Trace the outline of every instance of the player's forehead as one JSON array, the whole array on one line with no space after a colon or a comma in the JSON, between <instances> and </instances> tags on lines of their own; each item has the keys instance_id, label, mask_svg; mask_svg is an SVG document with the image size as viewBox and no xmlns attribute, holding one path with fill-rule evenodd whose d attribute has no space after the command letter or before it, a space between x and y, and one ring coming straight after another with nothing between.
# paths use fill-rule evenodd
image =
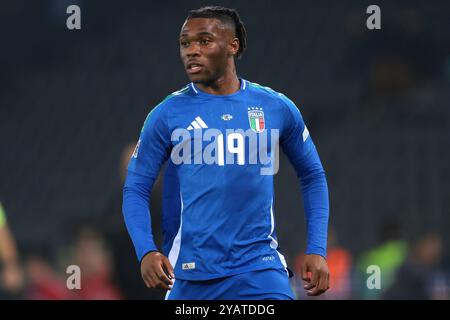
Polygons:
<instances>
[{"instance_id":1,"label":"player's forehead","mask_svg":"<svg viewBox=\"0 0 450 320\"><path fill-rule=\"evenodd\" d=\"M234 31L230 25L216 18L190 18L185 21L181 29L180 33L180 37L192 37L197 36L203 34L210 34L214 36L221 37L226 36L233 33Z\"/></svg>"}]
</instances>

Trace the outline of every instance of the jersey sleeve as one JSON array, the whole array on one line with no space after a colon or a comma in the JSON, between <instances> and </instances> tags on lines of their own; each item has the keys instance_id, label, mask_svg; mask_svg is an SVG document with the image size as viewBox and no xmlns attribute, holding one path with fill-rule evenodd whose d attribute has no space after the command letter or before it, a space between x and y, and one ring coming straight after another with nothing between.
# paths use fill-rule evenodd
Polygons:
<instances>
[{"instance_id":1,"label":"jersey sleeve","mask_svg":"<svg viewBox=\"0 0 450 320\"><path fill-rule=\"evenodd\" d=\"M154 179L158 176L160 168L167 159L170 153L169 149L171 142L167 119L166 104L160 104L149 113L142 128L140 136L133 154L128 165L128 172L134 173Z\"/></svg>"},{"instance_id":2,"label":"jersey sleeve","mask_svg":"<svg viewBox=\"0 0 450 320\"><path fill-rule=\"evenodd\" d=\"M123 191L123 202L122 209L126 226L135 248L139 262L148 252L157 250L153 237L151 223L150 206L149 202L151 193L154 183L157 178L162 165L169 157L171 149L170 135L165 111L166 105L159 105L150 112L145 121L138 141L136 147L128 165L128 172Z\"/></svg>"},{"instance_id":3,"label":"jersey sleeve","mask_svg":"<svg viewBox=\"0 0 450 320\"><path fill-rule=\"evenodd\" d=\"M305 217L307 229L307 241L306 254L317 254L326 258L328 222L329 218L329 209L328 188L325 173L317 151L301 114L297 107L290 99L282 94L280 97L284 106L284 124L280 138L280 143L283 150L296 170L297 176L300 180L300 188L302 192L304 204Z\"/></svg>"}]
</instances>

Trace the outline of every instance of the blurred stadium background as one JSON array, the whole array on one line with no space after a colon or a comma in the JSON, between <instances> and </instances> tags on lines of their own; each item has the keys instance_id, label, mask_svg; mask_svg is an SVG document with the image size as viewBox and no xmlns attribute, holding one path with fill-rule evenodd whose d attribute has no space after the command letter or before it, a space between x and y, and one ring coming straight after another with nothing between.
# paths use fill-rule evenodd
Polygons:
<instances>
[{"instance_id":1,"label":"blurred stadium background","mask_svg":"<svg viewBox=\"0 0 450 320\"><path fill-rule=\"evenodd\" d=\"M318 149L327 174L330 194L330 231L329 262L333 279L332 289L321 298L358 299L387 299L396 298L449 299L450 272L449 258L450 200L450 1L155 1L92 1L70 0L36 1L0 1L0 147L0 198L6 219L1 226L8 228L18 248L16 271L8 272L7 262L0 260L0 298L77 299L162 298L162 293L146 289L139 277L139 269L121 215L121 191L124 166L147 114L159 101L188 82L179 59L178 33L188 11L206 4L217 4L237 8L248 30L248 50L238 64L238 72L243 77L285 93L300 107ZM283 155L276 181L277 196L276 209L277 233L290 266L295 269L302 257L305 229L300 191L293 170ZM66 289L66 266L80 264L82 272L82 290L73 292ZM371 3L381 6L382 30L371 31L366 28L366 9ZM81 6L81 31L69 31L66 27L66 7L72 4ZM369 290L366 285L367 265L380 265L382 273L382 290ZM155 232L160 243L159 223L161 188L159 183L152 203ZM304 299L299 278L294 278L292 284L300 299Z\"/></svg>"}]
</instances>

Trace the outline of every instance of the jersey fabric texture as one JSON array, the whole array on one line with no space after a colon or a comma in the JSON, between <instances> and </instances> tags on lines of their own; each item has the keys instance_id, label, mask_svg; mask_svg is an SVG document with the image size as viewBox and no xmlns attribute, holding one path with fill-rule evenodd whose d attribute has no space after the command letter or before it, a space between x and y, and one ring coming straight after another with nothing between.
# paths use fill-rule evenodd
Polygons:
<instances>
[{"instance_id":1,"label":"jersey fabric texture","mask_svg":"<svg viewBox=\"0 0 450 320\"><path fill-rule=\"evenodd\" d=\"M261 162L251 163L249 154L260 151L250 150L248 138L239 139L239 134L230 135L229 130L252 130L259 138L258 147L271 157L277 150L270 142L276 130L278 135L277 141L296 170L303 196L307 231L307 245L306 254L316 254L326 257L327 228L329 215L328 192L325 174L317 151L299 110L288 97L271 89L240 78L240 90L230 95L213 95L202 91L192 83L170 95L152 110L146 118L135 150L128 165L128 173L123 192L123 211L125 222L140 261L149 252L158 250L153 240L149 207L149 199L153 185L164 163L168 162L164 186L164 199L163 230L164 238L163 251L173 266L176 279L187 280L208 280L264 269L287 269L286 261L280 251L275 231L273 174L261 174L261 170L274 165ZM210 147L215 138L200 136L213 128L225 137L220 144L216 135L214 156L225 152L228 161L230 154L234 163L197 161ZM175 163L172 156L180 144L193 143L193 151L188 158L190 162ZM174 139L173 135L176 129L185 129L189 134L189 140ZM245 149L238 154L231 153L240 142L244 141ZM267 134L267 144L261 143L264 130Z\"/></svg>"},{"instance_id":2,"label":"jersey fabric texture","mask_svg":"<svg viewBox=\"0 0 450 320\"><path fill-rule=\"evenodd\" d=\"M227 277L209 280L199 281L191 281L176 279L171 290L166 293L166 300L294 300L295 297L289 285L289 280L286 271L278 269L267 269L265 270L259 270Z\"/></svg>"}]
</instances>

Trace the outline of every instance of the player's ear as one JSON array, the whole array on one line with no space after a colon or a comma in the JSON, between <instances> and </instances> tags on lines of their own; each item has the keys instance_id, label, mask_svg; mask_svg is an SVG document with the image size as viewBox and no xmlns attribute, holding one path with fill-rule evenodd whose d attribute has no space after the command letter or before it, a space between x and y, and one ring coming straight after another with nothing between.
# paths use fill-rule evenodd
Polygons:
<instances>
[{"instance_id":1,"label":"player's ear","mask_svg":"<svg viewBox=\"0 0 450 320\"><path fill-rule=\"evenodd\" d=\"M230 55L236 56L238 52L240 44L239 43L239 39L237 38L233 38L229 44L229 51Z\"/></svg>"}]
</instances>

